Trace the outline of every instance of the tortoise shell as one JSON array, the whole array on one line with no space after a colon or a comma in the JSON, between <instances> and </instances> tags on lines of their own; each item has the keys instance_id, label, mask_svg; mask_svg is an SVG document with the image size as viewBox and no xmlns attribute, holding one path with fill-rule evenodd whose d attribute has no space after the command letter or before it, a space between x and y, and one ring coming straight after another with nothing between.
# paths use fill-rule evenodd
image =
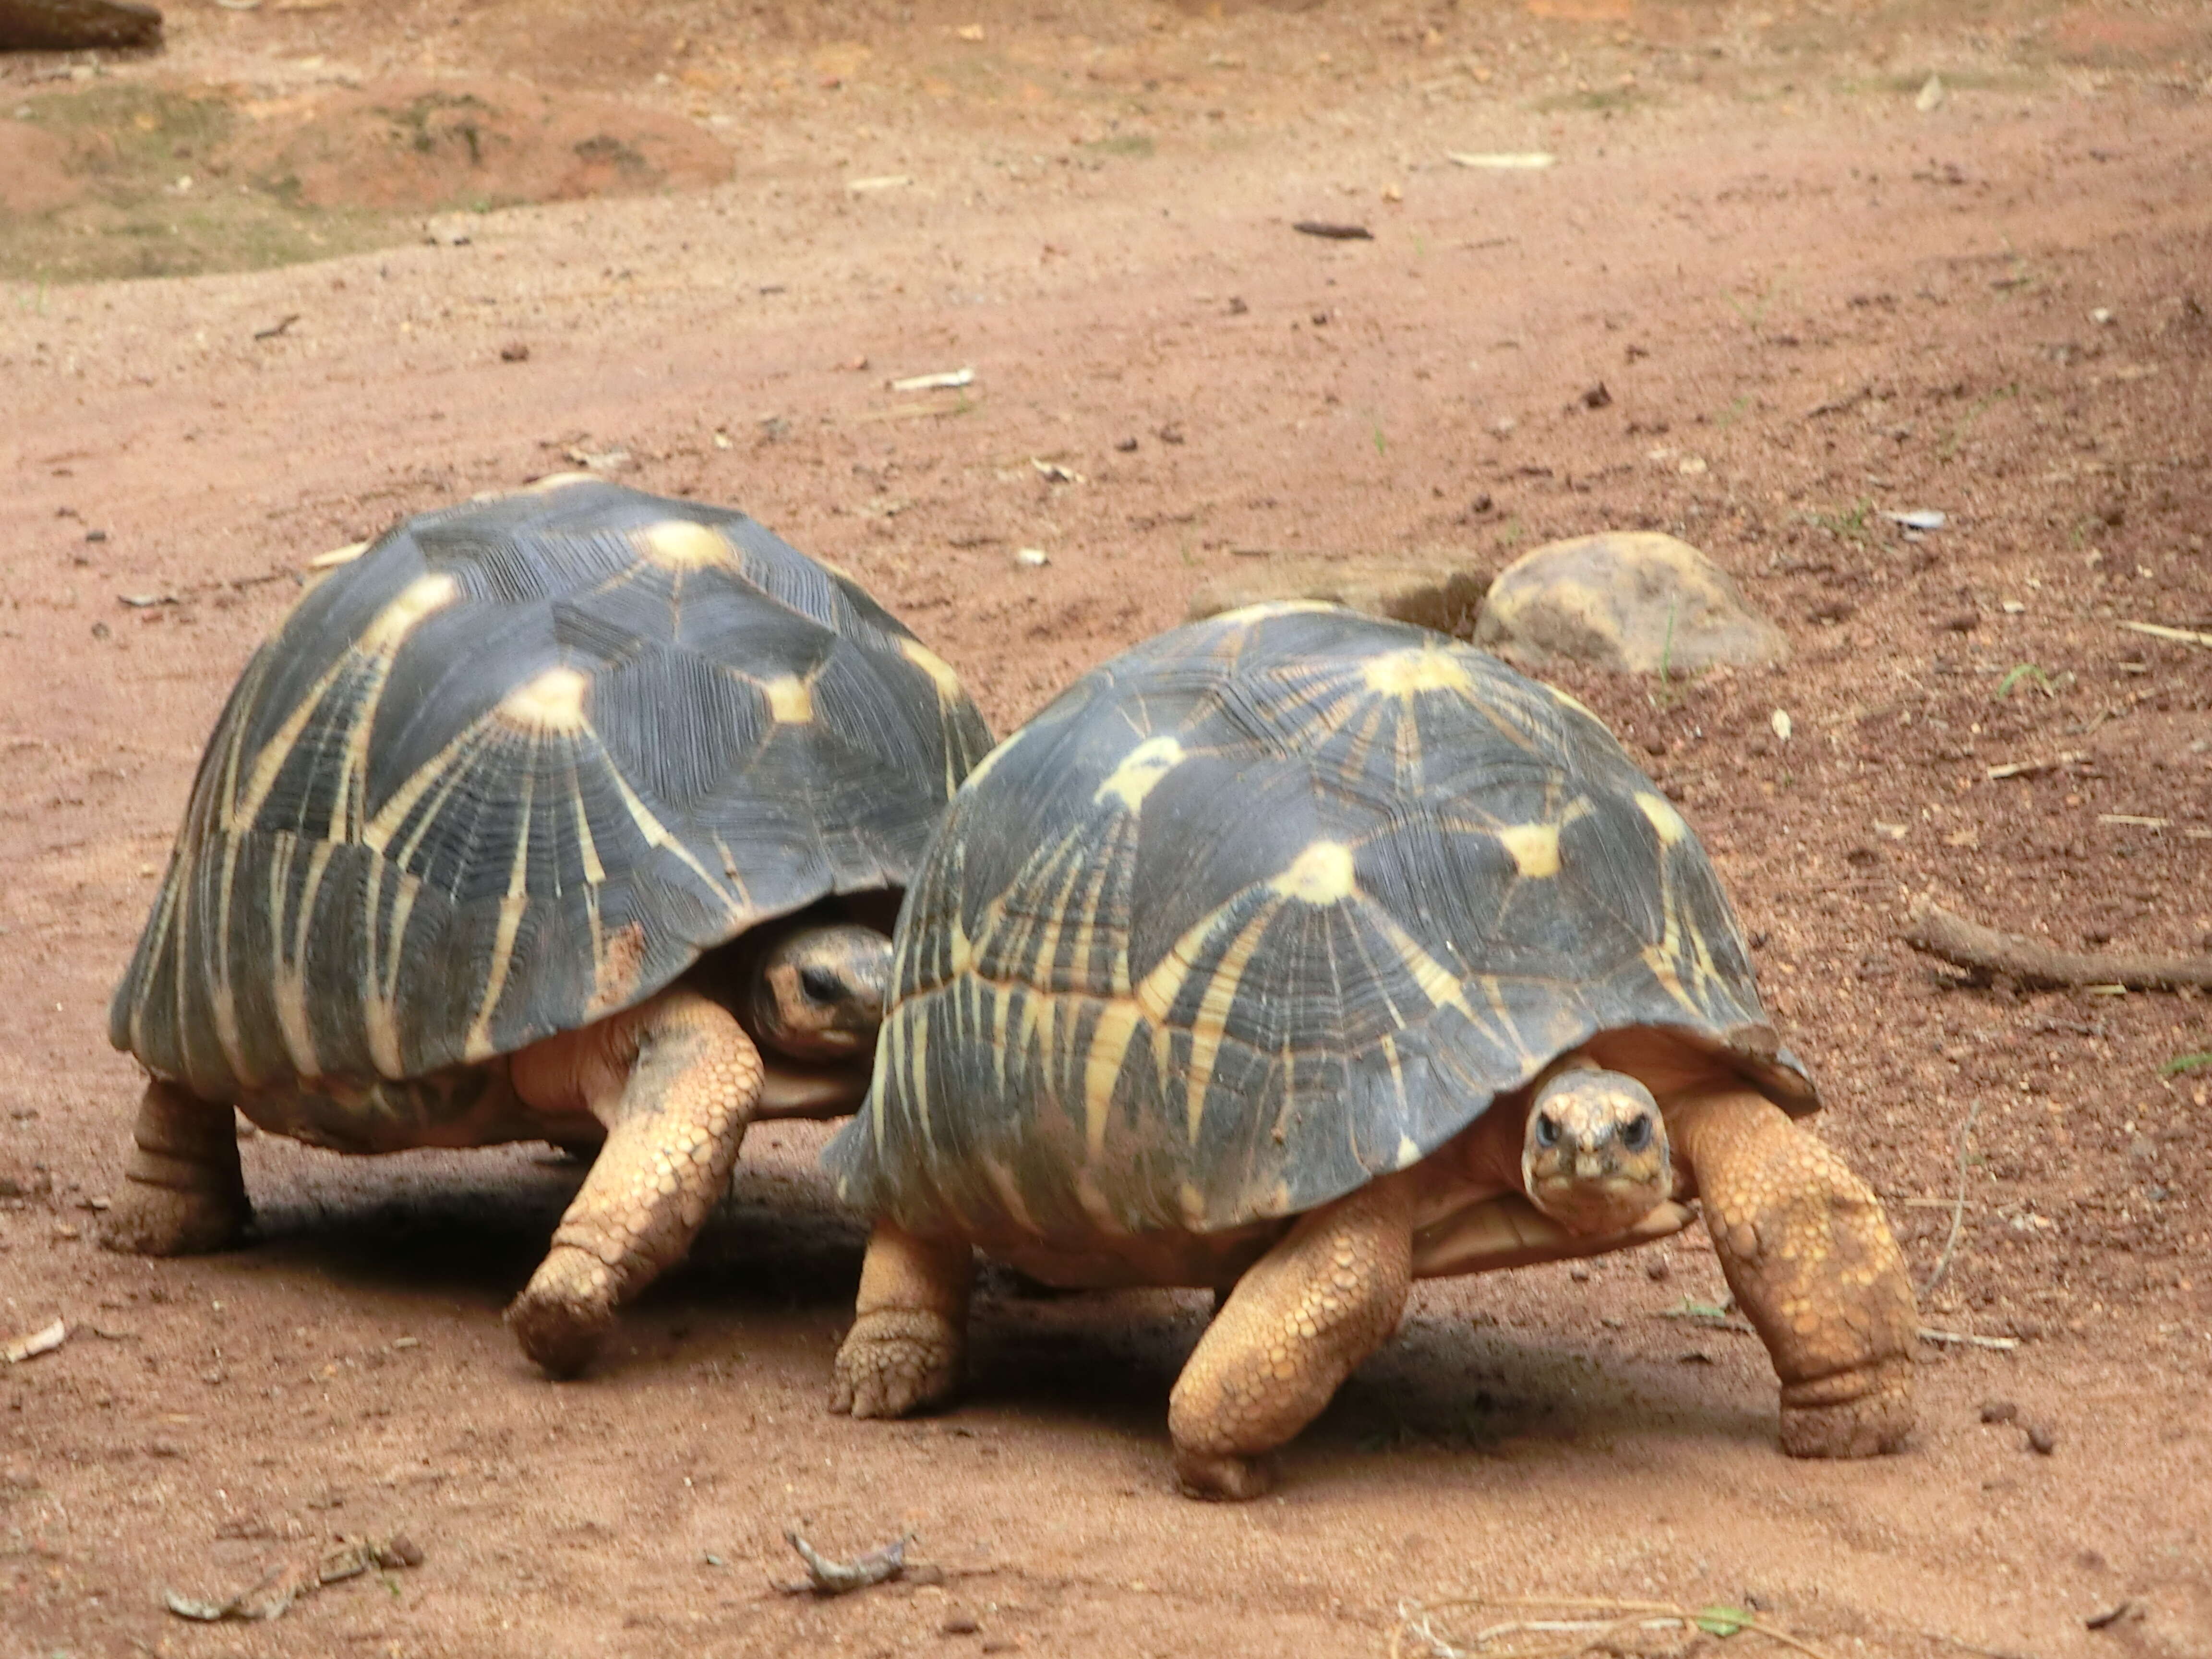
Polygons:
<instances>
[{"instance_id":1,"label":"tortoise shell","mask_svg":"<svg viewBox=\"0 0 2212 1659\"><path fill-rule=\"evenodd\" d=\"M1443 635L1320 605L1263 605L1159 636L1090 673L971 773L933 836L897 927L893 988L868 1102L824 1154L845 1199L916 1231L1079 1241L1112 1233L1219 1233L1310 1210L1430 1154L1559 1055L1601 1032L1657 1027L1720 1056L1794 1115L1815 1109L1814 1087L1765 1022L1740 927L1695 834L1594 715L1569 697Z\"/></svg>"},{"instance_id":2,"label":"tortoise shell","mask_svg":"<svg viewBox=\"0 0 2212 1659\"><path fill-rule=\"evenodd\" d=\"M405 521L310 591L246 667L205 751L167 876L110 1015L110 1038L160 1076L217 1103L313 1078L406 1079L503 1054L642 1001L722 941L830 895L903 888L943 805L991 738L951 671L848 578L811 560L743 514L569 477Z\"/></svg>"}]
</instances>

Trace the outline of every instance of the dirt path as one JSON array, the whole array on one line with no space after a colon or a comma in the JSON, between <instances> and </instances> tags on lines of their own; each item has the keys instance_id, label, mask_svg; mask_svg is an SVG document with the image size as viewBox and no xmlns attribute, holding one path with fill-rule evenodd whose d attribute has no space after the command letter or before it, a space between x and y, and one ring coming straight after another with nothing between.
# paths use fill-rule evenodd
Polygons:
<instances>
[{"instance_id":1,"label":"dirt path","mask_svg":"<svg viewBox=\"0 0 2212 1659\"><path fill-rule=\"evenodd\" d=\"M2161 1070L2212 1045L2203 999L1958 989L1896 940L1913 895L2070 948L2212 949L2212 652L2120 624L2212 625L2212 9L1652 7L1627 1L1205 15L1066 3L1016 15L667 5L611 21L545 5L299 8L173 7L167 54L70 82L51 58L0 63L0 105L33 106L46 204L0 226L110 270L115 240L173 234L191 276L0 292L0 1340L65 1316L63 1349L0 1372L0 1654L1382 1653L1402 1601L1477 1590L1747 1602L1839 1659L1854 1655L2212 1656L2212 1204L2206 1072ZM1407 1329L1293 1451L1280 1496L1238 1510L1178 1500L1165 1480L1164 1394L1202 1316L1192 1298L985 1297L969 1401L937 1420L855 1426L822 1409L860 1243L811 1173L817 1131L765 1129L695 1262L636 1310L600 1374L557 1389L529 1374L497 1323L576 1176L531 1151L353 1163L262 1138L245 1148L264 1242L237 1255L159 1264L94 1249L136 1088L103 1021L218 704L307 557L421 508L579 463L745 508L861 578L958 666L1004 730L1088 664L1181 618L1206 584L1260 580L1273 555L1450 557L1486 572L1539 540L1613 525L1674 529L1726 563L1796 647L1790 668L1661 686L1567 676L1685 805L1736 894L1774 1010L1832 1096L1826 1130L1879 1186L1923 1277L1943 1252L1970 1109L1964 1224L1929 1322L2017 1347L1927 1346L1922 1433L1905 1456L1844 1468L1790 1464L1772 1448L1772 1378L1749 1339L1661 1316L1723 1291L1705 1244L1420 1291ZM577 198L476 215L380 134L424 84L498 103L521 194ZM157 1598L235 1590L302 1540L403 1528L423 1565L335 1585L269 1626L187 1626ZM775 1595L789 1524L842 1553L913 1530L946 1580L818 1604ZM98 95L161 140L95 192L54 99ZM239 204L188 227L152 169L211 155ZM266 182L307 130L338 133L319 199ZM1542 172L1455 167L1449 151L1553 153ZM963 367L964 392L898 393L892 378ZM1297 219L1362 223L1369 241L1297 235ZM1916 540L1883 514L1923 507L1948 522ZM323 237L365 252L267 269Z\"/></svg>"}]
</instances>

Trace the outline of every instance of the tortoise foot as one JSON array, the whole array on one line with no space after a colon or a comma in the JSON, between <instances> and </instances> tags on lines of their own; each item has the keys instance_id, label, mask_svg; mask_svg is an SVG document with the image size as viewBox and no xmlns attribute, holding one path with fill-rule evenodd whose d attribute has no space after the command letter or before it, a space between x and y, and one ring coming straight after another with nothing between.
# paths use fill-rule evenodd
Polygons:
<instances>
[{"instance_id":1,"label":"tortoise foot","mask_svg":"<svg viewBox=\"0 0 2212 1659\"><path fill-rule=\"evenodd\" d=\"M204 1102L167 1083L154 1081L147 1087L134 1129L134 1146L123 1186L102 1223L100 1243L120 1253L159 1256L204 1254L232 1247L245 1237L252 1216L240 1164L233 1109Z\"/></svg>"},{"instance_id":2,"label":"tortoise foot","mask_svg":"<svg viewBox=\"0 0 2212 1659\"><path fill-rule=\"evenodd\" d=\"M200 1188L166 1187L146 1182L133 1173L104 1218L99 1240L105 1248L119 1253L151 1256L175 1256L212 1253L232 1248L245 1240L252 1215L241 1188L235 1194Z\"/></svg>"},{"instance_id":3,"label":"tortoise foot","mask_svg":"<svg viewBox=\"0 0 2212 1659\"><path fill-rule=\"evenodd\" d=\"M957 1325L933 1310L888 1307L863 1314L856 1321L837 1354L830 1410L858 1418L896 1418L948 1401L958 1387L962 1367L962 1335Z\"/></svg>"},{"instance_id":4,"label":"tortoise foot","mask_svg":"<svg viewBox=\"0 0 2212 1659\"><path fill-rule=\"evenodd\" d=\"M1277 1481L1273 1458L1205 1453L1178 1447L1175 1458L1176 1486L1184 1496L1205 1501L1244 1503L1272 1492Z\"/></svg>"},{"instance_id":5,"label":"tortoise foot","mask_svg":"<svg viewBox=\"0 0 2212 1659\"><path fill-rule=\"evenodd\" d=\"M528 1357L554 1379L574 1376L592 1360L614 1320L619 1287L615 1272L589 1252L572 1245L556 1244L505 1314L505 1322Z\"/></svg>"},{"instance_id":6,"label":"tortoise foot","mask_svg":"<svg viewBox=\"0 0 2212 1659\"><path fill-rule=\"evenodd\" d=\"M1911 1400L1911 1361L1891 1358L1859 1370L1784 1388L1781 1409L1782 1449L1795 1457L1850 1459L1869 1457L1899 1450L1915 1426L1916 1416Z\"/></svg>"}]
</instances>

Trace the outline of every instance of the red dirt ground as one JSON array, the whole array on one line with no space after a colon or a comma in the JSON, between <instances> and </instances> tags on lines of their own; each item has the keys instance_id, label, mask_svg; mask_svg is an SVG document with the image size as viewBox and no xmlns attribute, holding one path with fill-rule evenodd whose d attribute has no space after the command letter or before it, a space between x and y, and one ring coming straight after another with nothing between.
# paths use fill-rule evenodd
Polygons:
<instances>
[{"instance_id":1,"label":"red dirt ground","mask_svg":"<svg viewBox=\"0 0 2212 1659\"><path fill-rule=\"evenodd\" d=\"M0 1655L1383 1654L1404 1602L1469 1592L1749 1603L1832 1658L2188 1659L2212 1654L2212 1212L2206 1072L2161 1069L2212 1044L2203 998L1963 988L1897 939L1915 895L2075 948L2212 951L2212 651L2122 626L2212 627L2212 9L2200 4L1714 5L1615 0L1188 11L1055 0L1009 9L737 3L216 6L182 0L164 53L69 78L57 57L0 63L0 106L125 91L275 107L264 151L312 113L437 80L635 110L638 133L705 132L729 150L726 181L677 194L600 146L588 198L441 221L351 220L343 258L128 283L11 283L0 296L0 1340L67 1318L64 1348L0 1371ZM1939 1261L1965 1162L1963 1227L1928 1322L2019 1346L1923 1349L1922 1430L1904 1455L1849 1467L1793 1464L1773 1449L1773 1379L1752 1340L1660 1316L1722 1288L1701 1239L1594 1265L1421 1287L1406 1329L1291 1452L1279 1495L1240 1509L1185 1503L1166 1480L1164 1395L1203 1314L1189 1296L1039 1298L1002 1279L981 1301L970 1396L940 1419L854 1425L823 1408L862 1237L811 1172L818 1129L765 1128L693 1262L635 1308L599 1373L559 1388L532 1375L498 1324L576 1176L532 1150L352 1162L264 1137L244 1149L264 1235L251 1250L183 1262L116 1258L91 1243L137 1089L103 1023L217 706L308 556L418 510L570 464L573 451L647 487L732 502L860 576L961 669L1001 730L1263 550L1498 566L1538 540L1613 526L1667 527L1705 547L1792 639L1791 666L1666 684L1568 675L1698 824L1754 933L1772 1009L1830 1093L1826 1133L1884 1194L1917 1276ZM158 1597L228 1594L305 1542L404 1528L423 1564L331 1586L271 1626L188 1626ZM822 1603L775 1595L791 1525L842 1553L913 1530L944 1578ZM410 201L367 140L332 147L336 202ZM64 212L65 144L24 141L19 208ZM0 221L100 256L145 220ZM1542 149L1548 172L1463 169L1447 153ZM967 366L965 393L895 393L890 378ZM1304 218L1365 223L1371 241L1297 235ZM230 130L232 179L261 167L251 125ZM1950 520L1917 541L1882 514L1921 507ZM548 165L521 193L570 192Z\"/></svg>"}]
</instances>

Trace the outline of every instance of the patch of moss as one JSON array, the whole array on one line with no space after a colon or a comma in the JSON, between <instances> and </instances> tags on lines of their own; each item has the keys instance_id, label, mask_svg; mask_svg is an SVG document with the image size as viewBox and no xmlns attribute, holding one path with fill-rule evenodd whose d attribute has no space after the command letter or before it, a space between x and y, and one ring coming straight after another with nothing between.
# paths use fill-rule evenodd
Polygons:
<instances>
[{"instance_id":1,"label":"patch of moss","mask_svg":"<svg viewBox=\"0 0 2212 1659\"><path fill-rule=\"evenodd\" d=\"M331 257L402 240L410 228L400 215L312 208L301 200L297 179L250 179L232 173L222 154L238 124L237 110L222 95L137 84L107 83L54 91L27 100L27 119L66 145L65 172L82 186L76 200L44 213L0 216L0 279L61 283L258 269Z\"/></svg>"}]
</instances>

